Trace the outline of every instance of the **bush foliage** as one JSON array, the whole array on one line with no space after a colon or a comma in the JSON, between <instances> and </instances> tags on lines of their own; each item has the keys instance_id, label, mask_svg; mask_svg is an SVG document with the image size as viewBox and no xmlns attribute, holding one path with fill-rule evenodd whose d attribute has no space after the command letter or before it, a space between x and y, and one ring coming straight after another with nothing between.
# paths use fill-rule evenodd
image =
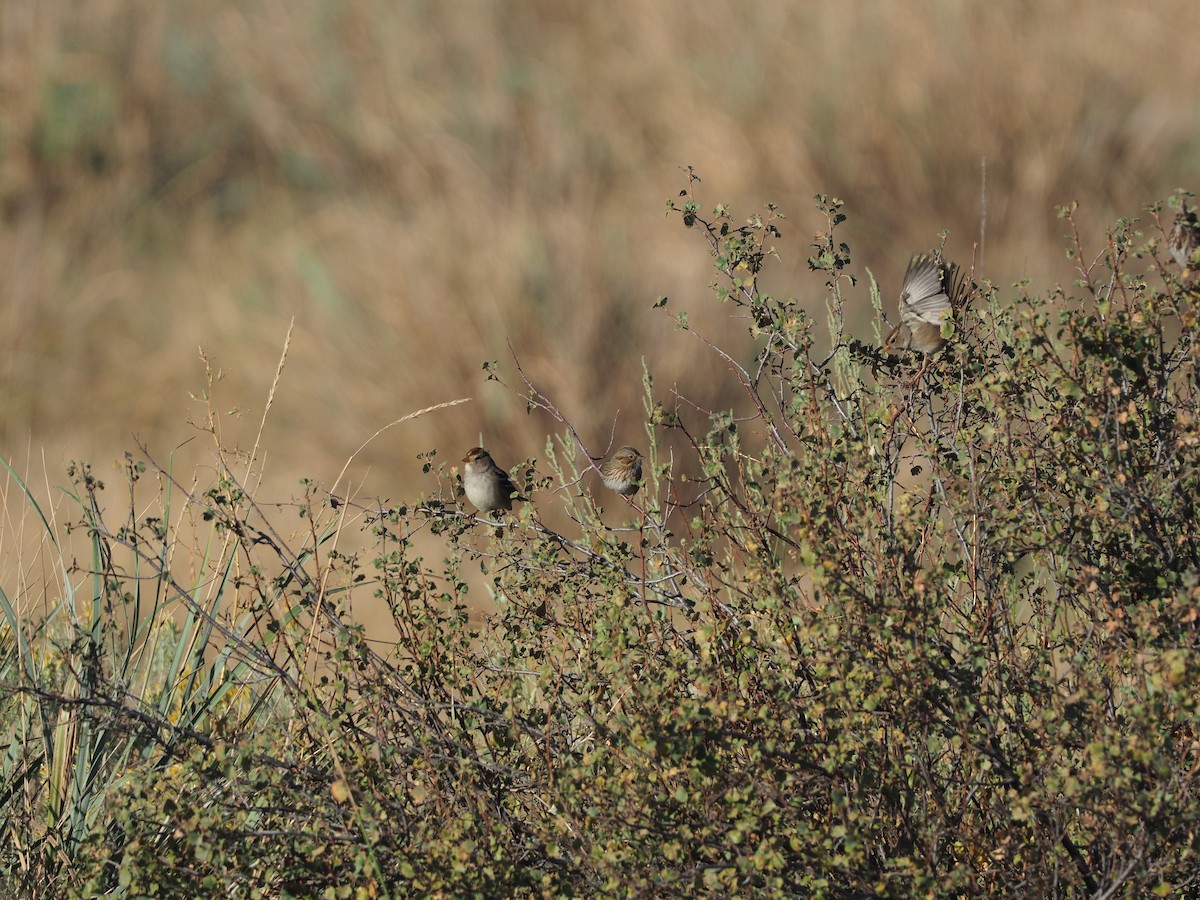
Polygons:
<instances>
[{"instance_id":1,"label":"bush foliage","mask_svg":"<svg viewBox=\"0 0 1200 900\"><path fill-rule=\"evenodd\" d=\"M2 881L8 893L282 896L788 894L802 896L1138 896L1196 891L1200 560L1195 508L1200 489L1196 294L1163 264L1159 205L1142 221L1118 221L1099 255L1071 245L1080 280L1045 297L980 282L937 358L889 358L845 333L842 314L854 276L837 200L817 199L825 221L808 263L826 299L827 323L756 286L785 221L773 206L740 225L729 208L701 209L693 177L668 211L712 246L717 297L756 337L757 355L739 361L675 312L681 340L723 359L745 402L713 413L645 378L647 480L632 504L601 490L590 449L549 394L519 377L511 389L564 424L518 478L535 499L498 527L465 511L454 466L435 451L420 454L431 490L404 505L365 511L306 482L295 504L271 507L255 496L251 463L224 452L213 483L186 483L144 451L127 458L121 490L106 489L84 463L71 467L68 492L88 555L60 554L37 616L17 593L4 594L2 717L12 736L2 761ZM366 635L354 612L370 603L390 609L395 635ZM445 542L444 559L421 558L412 539L425 531ZM469 586L481 568L493 612L480 619ZM53 547L67 538L24 490ZM372 538L370 551L344 551L356 520ZM565 525L550 528L540 515L552 506ZM153 504L135 499L154 480Z\"/></svg>"}]
</instances>

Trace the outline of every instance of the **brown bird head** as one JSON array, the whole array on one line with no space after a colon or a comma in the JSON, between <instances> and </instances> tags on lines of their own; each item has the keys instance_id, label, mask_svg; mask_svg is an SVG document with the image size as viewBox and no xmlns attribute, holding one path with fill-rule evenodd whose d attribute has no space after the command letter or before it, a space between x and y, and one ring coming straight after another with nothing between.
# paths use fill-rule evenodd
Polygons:
<instances>
[{"instance_id":1,"label":"brown bird head","mask_svg":"<svg viewBox=\"0 0 1200 900\"><path fill-rule=\"evenodd\" d=\"M489 453L483 447L472 447L465 455L462 462L469 464L473 464L477 467L481 466L484 468L490 467L492 461Z\"/></svg>"},{"instance_id":2,"label":"brown bird head","mask_svg":"<svg viewBox=\"0 0 1200 900\"><path fill-rule=\"evenodd\" d=\"M899 306L899 322L887 336L883 347L886 352L909 350L930 354L940 349L945 342L941 334L941 325L945 318L960 306L966 292L966 284L956 264L940 262L924 254L912 257L905 275Z\"/></svg>"}]
</instances>

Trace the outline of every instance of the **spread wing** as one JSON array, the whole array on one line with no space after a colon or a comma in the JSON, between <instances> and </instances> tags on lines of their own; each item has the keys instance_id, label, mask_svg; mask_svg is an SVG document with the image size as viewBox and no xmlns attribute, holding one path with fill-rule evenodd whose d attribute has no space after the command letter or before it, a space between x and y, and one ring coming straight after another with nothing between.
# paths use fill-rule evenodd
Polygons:
<instances>
[{"instance_id":1,"label":"spread wing","mask_svg":"<svg viewBox=\"0 0 1200 900\"><path fill-rule=\"evenodd\" d=\"M1181 268L1187 268L1195 252L1200 245L1200 223L1195 212L1186 210L1176 216L1175 222L1170 237L1169 249L1174 259Z\"/></svg>"},{"instance_id":2,"label":"spread wing","mask_svg":"<svg viewBox=\"0 0 1200 900\"><path fill-rule=\"evenodd\" d=\"M911 261L906 272L899 307L900 320L911 328L921 324L939 325L947 313L960 298L963 285L956 265L952 263L944 265L926 256L915 256Z\"/></svg>"}]
</instances>

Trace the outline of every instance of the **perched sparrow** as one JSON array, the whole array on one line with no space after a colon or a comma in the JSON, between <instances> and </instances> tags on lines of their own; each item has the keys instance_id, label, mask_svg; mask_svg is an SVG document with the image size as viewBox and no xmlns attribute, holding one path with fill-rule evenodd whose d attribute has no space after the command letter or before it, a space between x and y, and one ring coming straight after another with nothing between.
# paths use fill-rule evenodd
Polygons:
<instances>
[{"instance_id":1,"label":"perched sparrow","mask_svg":"<svg viewBox=\"0 0 1200 900\"><path fill-rule=\"evenodd\" d=\"M941 334L941 323L948 313L959 305L966 293L965 284L956 265L952 263L942 263L927 256L919 255L913 257L906 271L899 306L900 323L894 327L885 340L884 347L885 352L908 349L928 354L938 351L945 342Z\"/></svg>"},{"instance_id":2,"label":"perched sparrow","mask_svg":"<svg viewBox=\"0 0 1200 900\"><path fill-rule=\"evenodd\" d=\"M642 454L636 449L630 446L622 446L599 468L604 484L607 488L625 496L631 496L639 490L642 474Z\"/></svg>"},{"instance_id":3,"label":"perched sparrow","mask_svg":"<svg viewBox=\"0 0 1200 900\"><path fill-rule=\"evenodd\" d=\"M1191 263L1192 257L1200 246L1200 222L1195 211L1190 211L1185 208L1176 217L1168 239L1168 247L1171 255L1180 268L1186 272L1192 268Z\"/></svg>"},{"instance_id":4,"label":"perched sparrow","mask_svg":"<svg viewBox=\"0 0 1200 900\"><path fill-rule=\"evenodd\" d=\"M473 447L464 458L463 483L467 499L483 513L490 513L496 510L511 510L514 499L525 500L526 498L519 496L518 491L507 472L498 466L487 451L480 447Z\"/></svg>"}]
</instances>

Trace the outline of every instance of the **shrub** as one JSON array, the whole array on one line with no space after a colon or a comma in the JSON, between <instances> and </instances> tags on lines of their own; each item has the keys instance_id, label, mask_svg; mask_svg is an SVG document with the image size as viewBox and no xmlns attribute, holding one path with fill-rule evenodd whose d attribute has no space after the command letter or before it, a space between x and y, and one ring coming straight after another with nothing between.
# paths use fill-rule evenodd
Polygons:
<instances>
[{"instance_id":1,"label":"shrub","mask_svg":"<svg viewBox=\"0 0 1200 900\"><path fill-rule=\"evenodd\" d=\"M72 496L93 552L86 561L62 564L60 614L33 623L2 597L7 622L4 717L15 737L4 758L5 879L13 891L264 896L787 894L805 896L1127 896L1195 890L1198 606L1196 297L1160 266L1160 240L1119 221L1095 261L1075 242L1080 278L1072 288L1002 304L997 286L979 282L936 359L887 358L845 334L843 308L855 279L837 200L817 199L826 223L808 261L828 300L828 341L799 301L766 296L756 286L785 220L773 206L739 226L727 206L703 213L689 186L667 208L712 246L718 295L756 336L756 356L739 361L676 314L681 337L721 357L746 397L741 408L708 412L645 375L647 482L631 503L599 489L590 448L552 397L521 376L511 389L564 426L517 479L537 499L498 526L464 512L454 468L433 450L419 455L432 489L418 501L372 512L306 483L291 510L266 510L230 463L207 489L186 487L144 453L125 467L130 499L117 525L89 468L72 469ZM366 634L353 613L369 602L390 610L394 639ZM149 471L158 478L160 505L148 516L132 489ZM446 545L441 562L422 558L414 539L426 531ZM354 520L369 523L370 551L344 551ZM493 611L474 619L480 583Z\"/></svg>"}]
</instances>

